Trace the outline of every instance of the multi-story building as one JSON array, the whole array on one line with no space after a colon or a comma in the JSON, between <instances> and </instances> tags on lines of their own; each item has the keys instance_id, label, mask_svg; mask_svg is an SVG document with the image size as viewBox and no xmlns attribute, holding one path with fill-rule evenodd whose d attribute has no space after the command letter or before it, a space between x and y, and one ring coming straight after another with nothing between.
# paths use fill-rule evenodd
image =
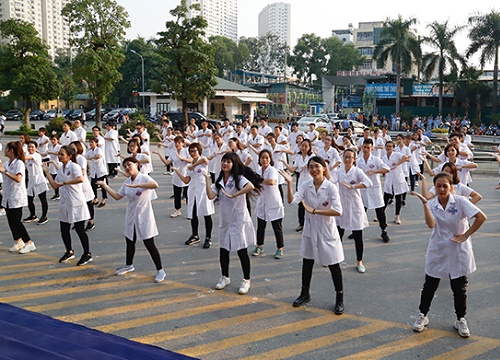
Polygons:
<instances>
[{"instance_id":1,"label":"multi-story building","mask_svg":"<svg viewBox=\"0 0 500 360\"><path fill-rule=\"evenodd\" d=\"M0 21L4 21L10 19L18 19L26 21L32 24L38 32L40 37L49 47L49 54L54 57L58 49L69 49L69 36L70 32L68 22L61 15L61 10L69 0L0 0Z\"/></svg>"},{"instance_id":2,"label":"multi-story building","mask_svg":"<svg viewBox=\"0 0 500 360\"><path fill-rule=\"evenodd\" d=\"M290 46L291 8L290 4L280 2L267 5L259 14L259 25L258 36L262 37L270 33L278 36L281 42L289 46Z\"/></svg>"},{"instance_id":3,"label":"multi-story building","mask_svg":"<svg viewBox=\"0 0 500 360\"><path fill-rule=\"evenodd\" d=\"M351 23L349 23L348 29L336 29L332 30L332 36L334 36L338 38L343 41L344 44L351 43L353 43L353 27Z\"/></svg>"},{"instance_id":4,"label":"multi-story building","mask_svg":"<svg viewBox=\"0 0 500 360\"><path fill-rule=\"evenodd\" d=\"M208 22L208 26L205 30L207 38L211 36L223 36L231 39L236 42L238 39L237 29L238 25L237 19L238 15L238 7L237 0L187 0L187 6L189 7L193 4L200 4L200 11L189 9L189 16L192 17L200 15Z\"/></svg>"}]
</instances>

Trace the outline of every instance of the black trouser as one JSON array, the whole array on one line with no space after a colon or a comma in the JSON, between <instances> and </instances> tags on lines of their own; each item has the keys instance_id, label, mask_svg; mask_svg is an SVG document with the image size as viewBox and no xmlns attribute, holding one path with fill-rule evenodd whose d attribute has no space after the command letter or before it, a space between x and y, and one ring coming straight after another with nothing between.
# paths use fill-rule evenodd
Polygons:
<instances>
[{"instance_id":1,"label":"black trouser","mask_svg":"<svg viewBox=\"0 0 500 360\"><path fill-rule=\"evenodd\" d=\"M450 279L450 283L454 298L454 306L457 318L460 319L466 315L466 298L467 300L466 290L468 283L466 275L455 279ZM425 281L421 294L421 298L419 308L420 312L426 315L428 312L435 293L438 288L441 279L432 277L426 274Z\"/></svg>"},{"instance_id":2,"label":"black trouser","mask_svg":"<svg viewBox=\"0 0 500 360\"><path fill-rule=\"evenodd\" d=\"M283 230L282 223L282 219L278 219L271 221L276 240L276 244L278 249L283 248L284 244ZM266 221L257 217L258 226L257 227L257 245L260 246L264 245L265 231L267 223Z\"/></svg>"},{"instance_id":3,"label":"black trouser","mask_svg":"<svg viewBox=\"0 0 500 360\"><path fill-rule=\"evenodd\" d=\"M386 230L387 226L386 216L385 211L386 206L382 206L384 207L377 208L375 209L376 215L377 220L382 231ZM365 213L367 210L367 208L365 208Z\"/></svg>"},{"instance_id":4,"label":"black trouser","mask_svg":"<svg viewBox=\"0 0 500 360\"><path fill-rule=\"evenodd\" d=\"M301 201L298 205L298 221L300 226L304 226L305 213L305 209Z\"/></svg>"},{"instance_id":5,"label":"black trouser","mask_svg":"<svg viewBox=\"0 0 500 360\"><path fill-rule=\"evenodd\" d=\"M251 205L250 196L247 192L247 194L245 194L247 210L248 210L250 216L252 215L251 210Z\"/></svg>"},{"instance_id":6,"label":"black trouser","mask_svg":"<svg viewBox=\"0 0 500 360\"><path fill-rule=\"evenodd\" d=\"M83 220L78 222L74 223L74 227L80 240L83 250L84 254L90 254L89 244L89 240L86 232L85 231L85 221ZM63 242L65 246L67 252L72 251L72 243L70 231L71 227L71 223L60 221L60 230Z\"/></svg>"},{"instance_id":7,"label":"black trouser","mask_svg":"<svg viewBox=\"0 0 500 360\"><path fill-rule=\"evenodd\" d=\"M55 190L54 188L54 192L55 196L59 197L59 188L58 186ZM57 173L55 174L51 174L53 180L55 181L55 179L57 175Z\"/></svg>"},{"instance_id":8,"label":"black trouser","mask_svg":"<svg viewBox=\"0 0 500 360\"><path fill-rule=\"evenodd\" d=\"M284 196L283 185L281 184L279 184L278 187L282 201L284 201Z\"/></svg>"},{"instance_id":9,"label":"black trouser","mask_svg":"<svg viewBox=\"0 0 500 360\"><path fill-rule=\"evenodd\" d=\"M7 208L5 208L7 220L14 240L16 241L22 239L26 243L30 241L30 237L22 221L22 207L10 209L7 204Z\"/></svg>"},{"instance_id":10,"label":"black trouser","mask_svg":"<svg viewBox=\"0 0 500 360\"><path fill-rule=\"evenodd\" d=\"M309 259L303 258L302 269L302 290L309 293L311 279L312 277L312 272L315 261L314 259ZM335 291L339 292L343 291L343 284L342 273L341 268L339 263L335 263L337 264L332 264L328 265L332 278L334 285Z\"/></svg>"},{"instance_id":11,"label":"black trouser","mask_svg":"<svg viewBox=\"0 0 500 360\"><path fill-rule=\"evenodd\" d=\"M362 230L353 230L352 232L353 238L354 236L356 255L357 257L357 261L362 261L364 248ZM342 241L343 236L345 231L346 230L342 228L338 226L337 226L341 241Z\"/></svg>"},{"instance_id":12,"label":"black trouser","mask_svg":"<svg viewBox=\"0 0 500 360\"><path fill-rule=\"evenodd\" d=\"M143 240L144 244L150 255L155 265L157 270L162 270L162 264L159 252L154 242L154 238L155 237ZM135 253L135 247L137 239L135 229L134 230L134 234L133 239L126 238L126 265L132 265Z\"/></svg>"},{"instance_id":13,"label":"black trouser","mask_svg":"<svg viewBox=\"0 0 500 360\"><path fill-rule=\"evenodd\" d=\"M117 176L118 174L117 170L116 170L119 164L117 163L107 163L108 168L108 172L109 176Z\"/></svg>"},{"instance_id":14,"label":"black trouser","mask_svg":"<svg viewBox=\"0 0 500 360\"><path fill-rule=\"evenodd\" d=\"M94 211L94 205L92 200L91 200L87 202L87 206L89 210L90 216L90 217L89 221L93 221L94 220L94 216L95 212Z\"/></svg>"},{"instance_id":15,"label":"black trouser","mask_svg":"<svg viewBox=\"0 0 500 360\"><path fill-rule=\"evenodd\" d=\"M40 200L42 208L42 214L41 218L43 218L47 216L48 208L47 196L47 192L45 190L44 192L37 195ZM36 216L35 212L34 197L35 196L29 196L28 194L28 208L30 212L30 216Z\"/></svg>"},{"instance_id":16,"label":"black trouser","mask_svg":"<svg viewBox=\"0 0 500 360\"><path fill-rule=\"evenodd\" d=\"M167 164L169 165L164 165L166 166L166 170L167 172L171 172L171 164ZM167 160L169 159L169 156L166 156L164 157L166 161Z\"/></svg>"},{"instance_id":17,"label":"black trouser","mask_svg":"<svg viewBox=\"0 0 500 360\"><path fill-rule=\"evenodd\" d=\"M384 192L384 204L385 202L384 211L386 207L387 209L389 199L390 199L394 196L395 198L395 214L396 216L400 215L400 211L402 206L402 194L394 195Z\"/></svg>"},{"instance_id":18,"label":"black trouser","mask_svg":"<svg viewBox=\"0 0 500 360\"><path fill-rule=\"evenodd\" d=\"M194 236L198 236L198 231L199 221L197 213L197 206L196 199L193 199L194 203L193 206L191 222L192 234ZM206 238L211 239L212 231L213 227L213 223L211 215L206 215L208 216L204 216Z\"/></svg>"},{"instance_id":19,"label":"black trouser","mask_svg":"<svg viewBox=\"0 0 500 360\"><path fill-rule=\"evenodd\" d=\"M97 178L91 178L91 186L94 193L94 198L97 199L98 197L98 190L99 186L95 183L98 181L103 181L107 184L109 184L107 177L107 175L104 175L104 176ZM101 186L102 198L103 199L107 199L107 192Z\"/></svg>"},{"instance_id":20,"label":"black trouser","mask_svg":"<svg viewBox=\"0 0 500 360\"><path fill-rule=\"evenodd\" d=\"M410 190L413 191L415 190L415 186L416 180L418 175L417 174L413 174L411 168L409 170L410 186Z\"/></svg>"},{"instance_id":21,"label":"black trouser","mask_svg":"<svg viewBox=\"0 0 500 360\"><path fill-rule=\"evenodd\" d=\"M181 208L181 203L182 197L185 197L187 203L187 191L188 187L179 187L175 185L173 185L174 195L174 207L176 210L180 210Z\"/></svg>"},{"instance_id":22,"label":"black trouser","mask_svg":"<svg viewBox=\"0 0 500 360\"><path fill-rule=\"evenodd\" d=\"M296 191L298 190L298 186L300 175L300 173L299 172L295 172L296 178Z\"/></svg>"},{"instance_id":23,"label":"black trouser","mask_svg":"<svg viewBox=\"0 0 500 360\"><path fill-rule=\"evenodd\" d=\"M243 272L243 277L246 281L250 279L250 260L247 249L248 248L244 248L237 251L241 264ZM220 248L220 261L222 276L229 277L230 252L226 249Z\"/></svg>"}]
</instances>

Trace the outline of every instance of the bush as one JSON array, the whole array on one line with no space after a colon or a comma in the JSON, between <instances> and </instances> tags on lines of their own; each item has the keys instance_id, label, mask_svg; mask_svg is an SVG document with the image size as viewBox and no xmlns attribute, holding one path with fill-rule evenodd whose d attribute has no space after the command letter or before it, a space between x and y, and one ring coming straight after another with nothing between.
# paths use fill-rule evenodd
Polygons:
<instances>
[{"instance_id":1,"label":"bush","mask_svg":"<svg viewBox=\"0 0 500 360\"><path fill-rule=\"evenodd\" d=\"M442 128L432 128L431 131L433 133L448 133L449 131L448 129Z\"/></svg>"},{"instance_id":2,"label":"bush","mask_svg":"<svg viewBox=\"0 0 500 360\"><path fill-rule=\"evenodd\" d=\"M48 122L46 126L47 130L47 135L50 137L52 134L56 134L60 136L63 132L62 126L64 122L67 120L63 117L56 117Z\"/></svg>"},{"instance_id":3,"label":"bush","mask_svg":"<svg viewBox=\"0 0 500 360\"><path fill-rule=\"evenodd\" d=\"M27 131L21 130L14 130L12 131L5 131L4 133L5 135L14 136L19 136L23 134L27 134L31 137L35 137L38 136L38 131L32 130Z\"/></svg>"}]
</instances>

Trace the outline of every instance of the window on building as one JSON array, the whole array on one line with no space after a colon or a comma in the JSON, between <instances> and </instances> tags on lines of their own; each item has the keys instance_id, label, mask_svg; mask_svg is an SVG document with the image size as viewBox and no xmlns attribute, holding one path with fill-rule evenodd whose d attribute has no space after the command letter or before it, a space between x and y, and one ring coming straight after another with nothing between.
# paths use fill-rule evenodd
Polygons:
<instances>
[{"instance_id":1,"label":"window on building","mask_svg":"<svg viewBox=\"0 0 500 360\"><path fill-rule=\"evenodd\" d=\"M360 47L359 50L361 54L361 55L365 56L369 56L373 55L373 48L369 47Z\"/></svg>"},{"instance_id":2,"label":"window on building","mask_svg":"<svg viewBox=\"0 0 500 360\"><path fill-rule=\"evenodd\" d=\"M357 41L373 41L373 32L358 32L357 35Z\"/></svg>"}]
</instances>

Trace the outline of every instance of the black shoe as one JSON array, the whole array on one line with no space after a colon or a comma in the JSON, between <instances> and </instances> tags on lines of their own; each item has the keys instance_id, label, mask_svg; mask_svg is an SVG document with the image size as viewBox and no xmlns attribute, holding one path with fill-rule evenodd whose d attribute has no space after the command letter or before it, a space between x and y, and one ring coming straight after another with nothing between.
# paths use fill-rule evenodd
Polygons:
<instances>
[{"instance_id":1,"label":"black shoe","mask_svg":"<svg viewBox=\"0 0 500 360\"><path fill-rule=\"evenodd\" d=\"M105 206L107 204L105 202L101 202L98 206L98 208L101 208Z\"/></svg>"},{"instance_id":2,"label":"black shoe","mask_svg":"<svg viewBox=\"0 0 500 360\"><path fill-rule=\"evenodd\" d=\"M47 223L48 221L47 217L43 216L45 217L40 218L37 223L38 225L42 225Z\"/></svg>"},{"instance_id":3,"label":"black shoe","mask_svg":"<svg viewBox=\"0 0 500 360\"><path fill-rule=\"evenodd\" d=\"M95 227L95 223L92 223L88 222L86 227L85 230L86 231L88 232L94 230L96 226Z\"/></svg>"},{"instance_id":4,"label":"black shoe","mask_svg":"<svg viewBox=\"0 0 500 360\"><path fill-rule=\"evenodd\" d=\"M393 204L393 200L391 197L388 201L388 206Z\"/></svg>"},{"instance_id":5,"label":"black shoe","mask_svg":"<svg viewBox=\"0 0 500 360\"><path fill-rule=\"evenodd\" d=\"M34 222L38 221L38 219L36 215L32 215L28 217L24 219L23 218L23 222Z\"/></svg>"},{"instance_id":6,"label":"black shoe","mask_svg":"<svg viewBox=\"0 0 500 360\"><path fill-rule=\"evenodd\" d=\"M172 195L168 198L172 199L176 196L174 195Z\"/></svg>"},{"instance_id":7,"label":"black shoe","mask_svg":"<svg viewBox=\"0 0 500 360\"><path fill-rule=\"evenodd\" d=\"M406 207L406 202L404 201L402 201L402 207Z\"/></svg>"},{"instance_id":8,"label":"black shoe","mask_svg":"<svg viewBox=\"0 0 500 360\"><path fill-rule=\"evenodd\" d=\"M386 230L383 230L381 234L381 239L382 237L383 242L387 243L391 240L390 239L388 235Z\"/></svg>"},{"instance_id":9,"label":"black shoe","mask_svg":"<svg viewBox=\"0 0 500 360\"><path fill-rule=\"evenodd\" d=\"M189 239L185 241L185 245L196 245L200 243L200 239L199 236L196 236L192 235L188 238Z\"/></svg>"},{"instance_id":10,"label":"black shoe","mask_svg":"<svg viewBox=\"0 0 500 360\"><path fill-rule=\"evenodd\" d=\"M311 301L311 298L309 293L301 293L299 297L293 302L293 307L299 307L306 303Z\"/></svg>"},{"instance_id":11,"label":"black shoe","mask_svg":"<svg viewBox=\"0 0 500 360\"><path fill-rule=\"evenodd\" d=\"M69 261L70 260L75 258L74 252L75 251L71 250L67 252L59 259L60 264L61 263L65 263Z\"/></svg>"},{"instance_id":12,"label":"black shoe","mask_svg":"<svg viewBox=\"0 0 500 360\"><path fill-rule=\"evenodd\" d=\"M343 294L342 292L337 292L336 299L336 303L334 308L334 312L336 315L340 315L344 313Z\"/></svg>"},{"instance_id":13,"label":"black shoe","mask_svg":"<svg viewBox=\"0 0 500 360\"><path fill-rule=\"evenodd\" d=\"M207 249L210 248L211 248L212 244L212 242L210 238L206 238L204 243L203 248Z\"/></svg>"},{"instance_id":14,"label":"black shoe","mask_svg":"<svg viewBox=\"0 0 500 360\"><path fill-rule=\"evenodd\" d=\"M300 225L296 228L296 232L301 232L303 230L303 226L301 225Z\"/></svg>"},{"instance_id":15,"label":"black shoe","mask_svg":"<svg viewBox=\"0 0 500 360\"><path fill-rule=\"evenodd\" d=\"M348 239L354 239L354 235L352 232L348 237Z\"/></svg>"},{"instance_id":16,"label":"black shoe","mask_svg":"<svg viewBox=\"0 0 500 360\"><path fill-rule=\"evenodd\" d=\"M78 260L77 266L82 266L87 264L94 260L93 259L90 253L89 253L82 255L82 256L79 261Z\"/></svg>"}]
</instances>

